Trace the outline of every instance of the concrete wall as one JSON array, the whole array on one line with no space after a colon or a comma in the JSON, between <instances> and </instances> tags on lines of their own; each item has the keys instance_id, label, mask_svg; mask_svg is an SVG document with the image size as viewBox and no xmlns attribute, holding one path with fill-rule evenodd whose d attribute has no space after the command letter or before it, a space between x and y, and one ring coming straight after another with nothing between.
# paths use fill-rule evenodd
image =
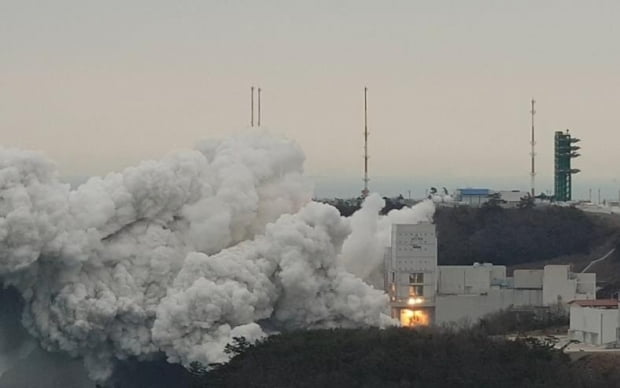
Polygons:
<instances>
[{"instance_id":1,"label":"concrete wall","mask_svg":"<svg viewBox=\"0 0 620 388\"><path fill-rule=\"evenodd\" d=\"M438 285L437 292L440 294L475 294L486 293L494 285L505 285L507 280L506 275L506 266L496 266L486 263L484 264L475 264L472 266L438 266Z\"/></svg>"},{"instance_id":2,"label":"concrete wall","mask_svg":"<svg viewBox=\"0 0 620 388\"><path fill-rule=\"evenodd\" d=\"M570 273L570 265L548 265L544 267L543 280L543 305L551 305L561 303L565 304L573 300L584 299L596 299L596 274L592 273Z\"/></svg>"},{"instance_id":3,"label":"concrete wall","mask_svg":"<svg viewBox=\"0 0 620 388\"><path fill-rule=\"evenodd\" d=\"M543 289L543 270L537 269L520 269L518 270L514 270L513 274L514 282L514 288L521 289Z\"/></svg>"},{"instance_id":4,"label":"concrete wall","mask_svg":"<svg viewBox=\"0 0 620 388\"><path fill-rule=\"evenodd\" d=\"M596 299L596 273L578 273L574 275L577 277L576 294L576 299Z\"/></svg>"},{"instance_id":5,"label":"concrete wall","mask_svg":"<svg viewBox=\"0 0 620 388\"><path fill-rule=\"evenodd\" d=\"M569 278L570 267L567 265L548 265L544 267L543 278L543 304L548 306L559 303L565 304L575 299L575 295L577 280Z\"/></svg>"},{"instance_id":6,"label":"concrete wall","mask_svg":"<svg viewBox=\"0 0 620 388\"><path fill-rule=\"evenodd\" d=\"M443 324L451 322L455 322L474 323L483 316L490 313L513 306L540 306L542 303L542 290L530 290L500 289L492 288L486 294L478 295L438 295L436 299L435 316L435 324Z\"/></svg>"},{"instance_id":7,"label":"concrete wall","mask_svg":"<svg viewBox=\"0 0 620 388\"><path fill-rule=\"evenodd\" d=\"M618 326L619 313L617 309L600 309L587 307L583 307L573 304L570 308L570 315L569 338L578 340L585 343L596 345L602 345L616 341L616 334Z\"/></svg>"},{"instance_id":8,"label":"concrete wall","mask_svg":"<svg viewBox=\"0 0 620 388\"><path fill-rule=\"evenodd\" d=\"M438 294L478 294L488 292L491 286L491 278L492 266L439 266L438 289Z\"/></svg>"},{"instance_id":9,"label":"concrete wall","mask_svg":"<svg viewBox=\"0 0 620 388\"><path fill-rule=\"evenodd\" d=\"M494 285L505 284L507 279L506 274L506 266L500 265L498 265L498 266L485 263L483 266L491 265L491 285Z\"/></svg>"}]
</instances>

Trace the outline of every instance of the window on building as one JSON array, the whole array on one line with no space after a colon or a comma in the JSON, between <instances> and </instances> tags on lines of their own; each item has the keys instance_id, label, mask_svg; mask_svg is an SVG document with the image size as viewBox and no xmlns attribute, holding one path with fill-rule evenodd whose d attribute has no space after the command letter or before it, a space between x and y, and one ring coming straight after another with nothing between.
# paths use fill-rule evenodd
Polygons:
<instances>
[{"instance_id":1,"label":"window on building","mask_svg":"<svg viewBox=\"0 0 620 388\"><path fill-rule=\"evenodd\" d=\"M409 286L409 297L418 297L423 296L423 286L421 285L412 285L414 286Z\"/></svg>"},{"instance_id":2,"label":"window on building","mask_svg":"<svg viewBox=\"0 0 620 388\"><path fill-rule=\"evenodd\" d=\"M424 273L411 273L409 276L409 283L412 284L423 284L424 282Z\"/></svg>"}]
</instances>

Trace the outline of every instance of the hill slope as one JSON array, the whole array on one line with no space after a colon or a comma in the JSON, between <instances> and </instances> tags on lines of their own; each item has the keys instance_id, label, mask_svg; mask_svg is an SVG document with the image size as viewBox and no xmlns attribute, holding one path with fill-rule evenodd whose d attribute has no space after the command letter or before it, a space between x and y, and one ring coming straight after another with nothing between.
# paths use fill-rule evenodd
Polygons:
<instances>
[{"instance_id":1,"label":"hill slope","mask_svg":"<svg viewBox=\"0 0 620 388\"><path fill-rule=\"evenodd\" d=\"M585 255L584 260L594 251L602 245L609 244L609 239L617 239L619 228L607 219L587 214L575 208L559 207L552 206L542 208L504 209L497 207L469 208L471 207L438 208L435 215L438 233L439 264L468 264L484 261L499 265L515 266L524 263L530 263L553 259L561 256L576 255Z\"/></svg>"},{"instance_id":2,"label":"hill slope","mask_svg":"<svg viewBox=\"0 0 620 388\"><path fill-rule=\"evenodd\" d=\"M607 380L595 380L588 374L576 370L568 357L562 353L532 339L509 341L499 338L492 338L479 331L421 330L394 328L385 330L375 329L306 331L273 336L235 356L230 362L207 374L203 380L203 387L391 387L584 387L609 386Z\"/></svg>"}]
</instances>

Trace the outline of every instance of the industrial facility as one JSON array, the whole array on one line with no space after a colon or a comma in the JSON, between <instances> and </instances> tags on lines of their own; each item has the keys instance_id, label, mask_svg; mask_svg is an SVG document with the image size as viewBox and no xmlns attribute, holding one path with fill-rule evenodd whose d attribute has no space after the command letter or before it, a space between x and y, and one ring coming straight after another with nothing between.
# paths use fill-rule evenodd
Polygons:
<instances>
[{"instance_id":1,"label":"industrial facility","mask_svg":"<svg viewBox=\"0 0 620 388\"><path fill-rule=\"evenodd\" d=\"M392 317L399 320L402 326L410 327L457 322L473 322L485 315L506 308L568 308L568 303L575 300L594 300L596 296L596 273L573 273L568 265L548 265L541 269L525 269L515 270L513 276L507 276L505 266L498 266L487 263L480 264L476 263L471 266L439 266L437 259L437 240L435 224L430 223L398 224L392 226L391 246L385 249L384 286L389 296Z\"/></svg>"}]
</instances>

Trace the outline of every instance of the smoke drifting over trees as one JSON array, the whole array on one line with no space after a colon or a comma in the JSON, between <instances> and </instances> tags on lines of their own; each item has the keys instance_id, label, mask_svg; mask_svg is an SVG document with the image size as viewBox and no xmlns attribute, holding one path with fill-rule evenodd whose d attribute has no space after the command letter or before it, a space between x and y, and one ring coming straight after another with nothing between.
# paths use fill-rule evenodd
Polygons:
<instances>
[{"instance_id":1,"label":"smoke drifting over trees","mask_svg":"<svg viewBox=\"0 0 620 388\"><path fill-rule=\"evenodd\" d=\"M310 201L311 192L303 174L303 153L295 143L255 130L225 139L200 143L195 150L175 154L91 180L74 190L59 181L53 164L37 153L0 148L0 283L18 290L25 302L22 323L45 349L83 358L92 379L105 380L112 373L115 360L128 358L147 359L164 352L169 362L187 365L194 360L204 364L226 361L225 345L235 336L255 340L274 331L311 328L382 326L393 324L387 313L387 296L362 281L382 262L383 247L388 244L390 223L430 220L435 207L429 202L381 216L377 215L384 202L377 194L369 197L360 211L350 218L341 217L336 208Z\"/></svg>"}]
</instances>

